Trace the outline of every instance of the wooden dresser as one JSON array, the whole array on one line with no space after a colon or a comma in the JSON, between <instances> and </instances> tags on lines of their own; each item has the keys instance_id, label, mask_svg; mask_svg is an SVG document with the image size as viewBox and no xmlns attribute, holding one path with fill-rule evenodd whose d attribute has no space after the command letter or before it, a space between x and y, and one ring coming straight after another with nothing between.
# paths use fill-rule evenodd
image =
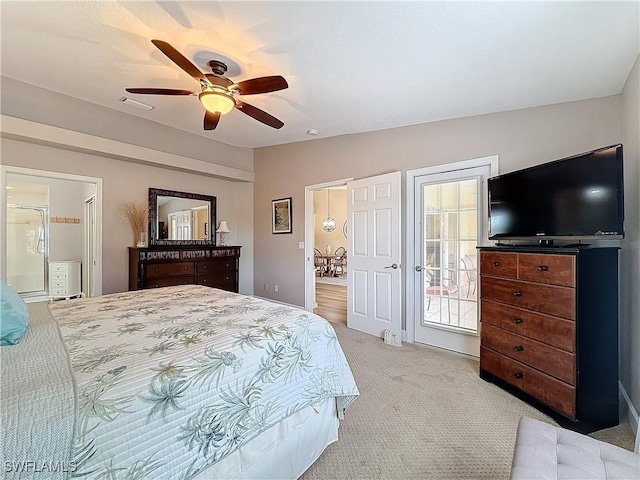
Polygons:
<instances>
[{"instance_id":1,"label":"wooden dresser","mask_svg":"<svg viewBox=\"0 0 640 480\"><path fill-rule=\"evenodd\" d=\"M234 292L238 292L240 246L180 246L176 247L158 246L160 247L137 248L129 247L129 290L153 288L176 285L191 284L204 285Z\"/></svg>"},{"instance_id":2,"label":"wooden dresser","mask_svg":"<svg viewBox=\"0 0 640 480\"><path fill-rule=\"evenodd\" d=\"M566 248L482 247L479 251L481 336L480 376L497 384L544 411L564 426L580 432L589 432L618 424L618 248Z\"/></svg>"}]
</instances>

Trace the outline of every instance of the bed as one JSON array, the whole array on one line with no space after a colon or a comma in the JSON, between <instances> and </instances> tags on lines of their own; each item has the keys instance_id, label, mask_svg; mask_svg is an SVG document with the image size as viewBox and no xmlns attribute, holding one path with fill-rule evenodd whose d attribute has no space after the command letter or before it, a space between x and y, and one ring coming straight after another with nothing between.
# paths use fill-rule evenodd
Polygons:
<instances>
[{"instance_id":1,"label":"bed","mask_svg":"<svg viewBox=\"0 0 640 480\"><path fill-rule=\"evenodd\" d=\"M30 306L30 328L20 344L1 351L2 384L3 460L8 479L26 466L5 462L30 461L27 470L50 473L49 477L206 479L221 478L297 478L322 452L326 446L336 440L339 420L359 392L333 329L326 320L303 310L208 287L190 285L116 294Z\"/></svg>"}]
</instances>

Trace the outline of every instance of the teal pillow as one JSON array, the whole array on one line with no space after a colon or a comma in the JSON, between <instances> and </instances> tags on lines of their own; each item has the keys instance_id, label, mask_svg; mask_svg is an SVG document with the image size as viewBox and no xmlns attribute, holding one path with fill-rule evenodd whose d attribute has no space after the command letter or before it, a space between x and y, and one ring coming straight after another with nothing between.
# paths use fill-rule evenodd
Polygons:
<instances>
[{"instance_id":1,"label":"teal pillow","mask_svg":"<svg viewBox=\"0 0 640 480\"><path fill-rule=\"evenodd\" d=\"M28 309L23 299L13 289L0 280L0 346L14 345L18 343L26 331L28 320Z\"/></svg>"}]
</instances>

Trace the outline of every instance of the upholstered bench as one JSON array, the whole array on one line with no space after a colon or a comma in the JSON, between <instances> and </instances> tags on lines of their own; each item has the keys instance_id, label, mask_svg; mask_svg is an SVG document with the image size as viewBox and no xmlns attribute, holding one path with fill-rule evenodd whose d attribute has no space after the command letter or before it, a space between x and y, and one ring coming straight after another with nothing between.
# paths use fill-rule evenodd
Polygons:
<instances>
[{"instance_id":1,"label":"upholstered bench","mask_svg":"<svg viewBox=\"0 0 640 480\"><path fill-rule=\"evenodd\" d=\"M640 455L581 434L526 417L522 417L519 423L511 471L511 480L583 480L590 479L625 480L640 479Z\"/></svg>"}]
</instances>

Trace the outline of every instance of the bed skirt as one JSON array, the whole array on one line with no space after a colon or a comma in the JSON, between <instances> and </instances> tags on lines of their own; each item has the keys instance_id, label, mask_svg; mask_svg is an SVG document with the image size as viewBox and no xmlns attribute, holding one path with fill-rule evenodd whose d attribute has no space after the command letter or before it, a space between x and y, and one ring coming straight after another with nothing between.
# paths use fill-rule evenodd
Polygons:
<instances>
[{"instance_id":1,"label":"bed skirt","mask_svg":"<svg viewBox=\"0 0 640 480\"><path fill-rule=\"evenodd\" d=\"M329 398L323 402L309 407L294 414L264 432L236 451L197 476L196 480L240 479L244 480L277 479L295 479L302 475L322 453L327 446L338 440L339 421L337 415L335 398Z\"/></svg>"}]
</instances>

